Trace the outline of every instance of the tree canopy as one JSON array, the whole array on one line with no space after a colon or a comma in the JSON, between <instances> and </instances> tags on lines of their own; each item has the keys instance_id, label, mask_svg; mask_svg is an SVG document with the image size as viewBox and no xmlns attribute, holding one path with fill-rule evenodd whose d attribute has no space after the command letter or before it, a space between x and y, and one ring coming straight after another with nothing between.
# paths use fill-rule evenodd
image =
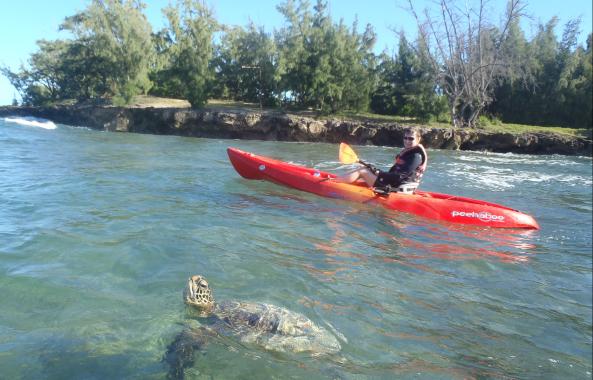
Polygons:
<instances>
[{"instance_id":1,"label":"tree canopy","mask_svg":"<svg viewBox=\"0 0 593 380\"><path fill-rule=\"evenodd\" d=\"M410 1L410 12L418 22L418 37L411 41L404 32L393 33L397 49L392 52L373 53L376 36L371 24L359 29L358 21L349 26L330 17L327 0L285 0L276 7L285 20L284 26L271 33L250 21L245 27L222 25L216 20L210 7L202 0L180 0L162 10L167 26L155 33L144 15L145 4L140 0L92 0L86 9L65 19L59 29L70 32L71 38L37 42L38 48L17 71L4 66L0 70L20 93L22 105L46 105L67 101L109 99L116 104L128 104L135 95L148 94L188 100L195 107L203 106L210 99L215 98L258 103L263 106L309 109L326 114L349 110L413 117L419 120L443 119L460 126L475 126L480 115L516 123L592 128L592 38L590 32L585 47L577 43L581 25L580 19L568 20L558 38L558 19L554 18L539 26L531 39L527 38L520 25L525 4L520 0L509 0L507 10L497 25L490 21L483 2L457 4L457 0L439 0L436 7L419 15Z\"/></svg>"}]
</instances>

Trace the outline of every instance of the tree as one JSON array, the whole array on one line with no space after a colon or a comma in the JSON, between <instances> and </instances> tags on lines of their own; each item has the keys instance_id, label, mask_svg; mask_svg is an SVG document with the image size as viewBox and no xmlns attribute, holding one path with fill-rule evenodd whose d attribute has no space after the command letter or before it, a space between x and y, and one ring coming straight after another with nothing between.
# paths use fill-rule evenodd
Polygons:
<instances>
[{"instance_id":1,"label":"tree","mask_svg":"<svg viewBox=\"0 0 593 380\"><path fill-rule=\"evenodd\" d=\"M556 94L557 106L554 110L557 122L562 125L577 127L592 128L591 114L592 112L592 94L591 53L581 47L577 47L577 38L579 33L580 19L576 19L568 21L565 26L562 40L559 47L559 53L557 59L559 67L559 71L558 79L555 90Z\"/></svg>"},{"instance_id":2,"label":"tree","mask_svg":"<svg viewBox=\"0 0 593 380\"><path fill-rule=\"evenodd\" d=\"M439 86L447 96L452 121L455 126L474 127L479 115L492 100L493 83L503 64L500 53L503 42L508 37L509 27L513 21L519 18L524 8L521 0L509 0L502 26L498 29L487 22L484 0L480 0L475 8L463 8L456 5L454 0L440 0L440 14L435 18L426 10L422 22L409 0L409 9L417 21L420 37L427 48L428 56L437 75L437 81Z\"/></svg>"},{"instance_id":3,"label":"tree","mask_svg":"<svg viewBox=\"0 0 593 380\"><path fill-rule=\"evenodd\" d=\"M224 99L239 100L243 100L243 92L241 84L241 67L239 63L240 47L240 40L245 32L242 27L232 27L222 26L223 33L218 44L215 44L212 65L214 69L216 79L213 84L212 89L212 95L217 98Z\"/></svg>"},{"instance_id":4,"label":"tree","mask_svg":"<svg viewBox=\"0 0 593 380\"><path fill-rule=\"evenodd\" d=\"M282 69L282 76L280 88L286 99L300 107L311 107L323 113L346 109L367 109L374 80L372 76L374 66L374 56L371 51L377 37L369 24L363 34L358 35L356 21L350 31L342 22L333 25L327 9L327 1L317 0L313 14L309 10L309 2L300 0L297 8L294 1L289 0L279 6L278 9L285 17L289 25L282 29L277 36L278 45L281 53L279 62Z\"/></svg>"},{"instance_id":5,"label":"tree","mask_svg":"<svg viewBox=\"0 0 593 380\"><path fill-rule=\"evenodd\" d=\"M145 6L140 0L93 0L85 11L65 19L60 28L71 32L75 38L63 59L64 68L71 80L75 79L80 86L71 89L72 94L78 98L95 97L114 97L116 103L128 103L136 94L146 94L152 85L147 75L154 61L154 49L151 36L151 26L142 12Z\"/></svg>"},{"instance_id":6,"label":"tree","mask_svg":"<svg viewBox=\"0 0 593 380\"><path fill-rule=\"evenodd\" d=\"M378 58L379 63L376 69L377 74L377 84L371 96L371 102L370 106L372 111L381 114L396 115L401 105L401 100L396 92L397 80L397 67L396 58L389 55L384 51Z\"/></svg>"},{"instance_id":7,"label":"tree","mask_svg":"<svg viewBox=\"0 0 593 380\"><path fill-rule=\"evenodd\" d=\"M263 105L272 106L278 104L279 60L276 46L272 37L264 31L263 27L256 27L252 22L245 29L238 27L226 29L226 33L221 38L221 42L216 48L217 52L213 61L214 69L216 76L216 84L215 91L220 96L248 102L258 102Z\"/></svg>"},{"instance_id":8,"label":"tree","mask_svg":"<svg viewBox=\"0 0 593 380\"><path fill-rule=\"evenodd\" d=\"M489 112L507 122L543 125L556 125L574 127L591 128L592 101L591 60L590 50L577 45L580 19L569 20L565 25L561 41L557 40L555 29L558 25L558 19L554 17L544 24L538 25L538 30L532 41L526 41L516 22L512 24L508 37L504 42L502 52L503 60L506 64L495 89L495 100L488 108Z\"/></svg>"},{"instance_id":9,"label":"tree","mask_svg":"<svg viewBox=\"0 0 593 380\"><path fill-rule=\"evenodd\" d=\"M218 28L218 24L214 18L211 10L203 1L189 0L178 0L177 5L165 8L164 13L169 23L168 27L160 32L160 40L162 44L160 48L161 62L166 62L163 68L155 74L156 87L152 93L154 94L187 99L193 107L203 106L207 101L211 90L214 73L210 65L213 54L213 34Z\"/></svg>"},{"instance_id":10,"label":"tree","mask_svg":"<svg viewBox=\"0 0 593 380\"><path fill-rule=\"evenodd\" d=\"M501 62L506 63L501 68L501 72L494 84L493 95L493 100L487 108L488 113L505 121L518 123L523 122L527 118L529 107L530 91L533 91L533 77L535 61L530 51L530 47L519 25L519 20L515 19L509 26L509 32L501 47Z\"/></svg>"},{"instance_id":11,"label":"tree","mask_svg":"<svg viewBox=\"0 0 593 380\"><path fill-rule=\"evenodd\" d=\"M371 93L376 83L376 58L372 50L376 40L376 34L370 24L366 25L365 30L361 35L357 31L357 20L355 20L350 31L340 22L337 28L338 32L338 49L332 64L332 74L334 81L341 86L339 97L334 97L331 110L335 111L344 109L359 110L368 110L370 102ZM340 41L346 42L342 45Z\"/></svg>"},{"instance_id":12,"label":"tree","mask_svg":"<svg viewBox=\"0 0 593 380\"><path fill-rule=\"evenodd\" d=\"M30 105L46 105L54 103L59 100L68 99L65 89L70 82L68 74L65 70L63 60L71 45L69 41L60 40L52 41L41 40L37 42L38 50L32 54L28 61L28 67L21 65L19 72L13 72L7 67L0 68L0 72L7 77L20 94L23 104Z\"/></svg>"},{"instance_id":13,"label":"tree","mask_svg":"<svg viewBox=\"0 0 593 380\"><path fill-rule=\"evenodd\" d=\"M7 67L2 70L21 94L24 103L38 105L68 99L82 100L99 97L114 98L115 103L121 104L129 102L134 95L147 92L151 84L148 78L148 73L153 57L150 25L142 13L143 5L140 1L95 0L82 12L66 18L59 29L72 32L74 40L38 41L39 51L33 54L28 61L30 68L21 67L20 73L13 73Z\"/></svg>"},{"instance_id":14,"label":"tree","mask_svg":"<svg viewBox=\"0 0 593 380\"><path fill-rule=\"evenodd\" d=\"M411 116L421 120L428 120L432 118L438 118L440 114L446 112L446 107L436 85L435 76L429 61L425 59L424 49L421 42L414 46L408 42L403 30L399 35L399 46L397 55L393 58L384 53L382 54L379 75L379 83L373 97L372 107L376 112L403 116Z\"/></svg>"},{"instance_id":15,"label":"tree","mask_svg":"<svg viewBox=\"0 0 593 380\"><path fill-rule=\"evenodd\" d=\"M308 103L307 96L307 91L310 86L310 70L307 64L310 54L306 49L305 45L305 41L310 38L311 30L311 17L308 1L300 1L297 8L294 0L287 0L277 6L277 10L284 16L288 24L277 33L276 37L277 43L280 49L280 63L284 69L280 84L281 97L285 103L293 103L302 107Z\"/></svg>"}]
</instances>

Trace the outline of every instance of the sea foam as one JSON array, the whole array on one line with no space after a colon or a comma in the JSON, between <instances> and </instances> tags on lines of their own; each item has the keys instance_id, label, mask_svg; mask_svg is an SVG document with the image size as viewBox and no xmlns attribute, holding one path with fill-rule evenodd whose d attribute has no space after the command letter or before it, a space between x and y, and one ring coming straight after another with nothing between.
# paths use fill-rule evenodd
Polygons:
<instances>
[{"instance_id":1,"label":"sea foam","mask_svg":"<svg viewBox=\"0 0 593 380\"><path fill-rule=\"evenodd\" d=\"M58 128L52 121L44 119L32 117L7 117L2 119L6 122L9 122L25 126L37 127L45 129L49 129L50 130Z\"/></svg>"}]
</instances>

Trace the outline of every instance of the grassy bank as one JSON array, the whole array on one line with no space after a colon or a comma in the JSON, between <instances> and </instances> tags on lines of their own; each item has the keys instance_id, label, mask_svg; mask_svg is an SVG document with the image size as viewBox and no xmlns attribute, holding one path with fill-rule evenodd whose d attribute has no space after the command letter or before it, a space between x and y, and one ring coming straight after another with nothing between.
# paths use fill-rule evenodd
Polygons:
<instances>
[{"instance_id":1,"label":"grassy bank","mask_svg":"<svg viewBox=\"0 0 593 380\"><path fill-rule=\"evenodd\" d=\"M581 137L591 139L592 130L583 128L569 128L557 126L540 126L505 123L498 121L492 121L485 118L481 118L478 129L489 132L518 134L529 133L547 133ZM381 115L361 112L357 113L351 112L340 114L341 117L356 120L403 123L407 124L432 128L451 128L451 124L442 122L431 121L422 123L415 119L398 116L386 115Z\"/></svg>"},{"instance_id":2,"label":"grassy bank","mask_svg":"<svg viewBox=\"0 0 593 380\"><path fill-rule=\"evenodd\" d=\"M518 134L529 133L547 133L580 137L591 139L591 129L577 128L570 128L555 126L539 126L505 123L498 121L491 121L481 117L479 129L489 132ZM384 115L362 112L344 112L334 115L318 115L311 111L291 111L291 113L318 118L335 118L362 121L391 122L434 128L451 128L450 123L436 122L429 122L423 123L413 118L389 115ZM260 111L259 105L254 103L236 102L221 100L211 100L207 102L209 107L218 107L226 109L235 109L239 108ZM264 108L266 111L271 109Z\"/></svg>"},{"instance_id":3,"label":"grassy bank","mask_svg":"<svg viewBox=\"0 0 593 380\"><path fill-rule=\"evenodd\" d=\"M478 129L488 132L519 134L528 133L546 133L579 137L590 139L592 138L592 129L576 128L569 128L554 126L537 126L505 123L498 121L491 121L482 117ZM415 119L398 116L384 115L362 112L344 112L334 115L319 115L312 111L288 111L289 113L322 119L327 118L334 118L357 121L394 122L431 128L439 128L444 129L451 128L451 124L440 122L430 122L422 123ZM137 96L129 107L151 107L160 108L164 107L181 108L191 107L187 101L183 100L164 98L149 96ZM207 106L208 107L227 110L239 110L260 111L259 104L224 100L209 100ZM264 106L263 111L271 111L280 109L267 108Z\"/></svg>"}]
</instances>

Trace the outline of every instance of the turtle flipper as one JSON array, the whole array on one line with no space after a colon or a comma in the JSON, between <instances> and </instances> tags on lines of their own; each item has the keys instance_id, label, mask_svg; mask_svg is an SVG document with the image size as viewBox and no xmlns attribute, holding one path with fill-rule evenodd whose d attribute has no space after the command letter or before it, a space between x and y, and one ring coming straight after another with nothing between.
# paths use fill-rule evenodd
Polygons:
<instances>
[{"instance_id":1,"label":"turtle flipper","mask_svg":"<svg viewBox=\"0 0 593 380\"><path fill-rule=\"evenodd\" d=\"M203 327L197 328L187 328L182 331L168 347L163 360L169 364L169 371L167 377L169 379L184 379L184 369L194 365L194 352L200 350L206 343L207 335L211 334L211 331Z\"/></svg>"}]
</instances>

